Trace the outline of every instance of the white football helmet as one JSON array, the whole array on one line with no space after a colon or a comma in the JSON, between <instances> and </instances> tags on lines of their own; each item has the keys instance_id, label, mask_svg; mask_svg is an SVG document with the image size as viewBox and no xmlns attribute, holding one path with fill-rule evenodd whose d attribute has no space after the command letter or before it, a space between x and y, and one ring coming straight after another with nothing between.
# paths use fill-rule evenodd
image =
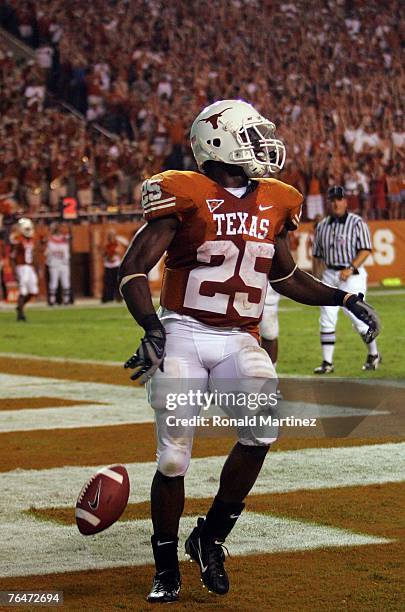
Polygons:
<instances>
[{"instance_id":1,"label":"white football helmet","mask_svg":"<svg viewBox=\"0 0 405 612\"><path fill-rule=\"evenodd\" d=\"M192 150L200 171L202 171L204 162L211 160L241 166L249 178L260 177L280 171L284 165L286 153L285 147L282 141L275 138L275 125L269 120L264 117L251 105L241 100L223 100L214 103L202 110L192 124L190 137Z\"/></svg>"},{"instance_id":2,"label":"white football helmet","mask_svg":"<svg viewBox=\"0 0 405 612\"><path fill-rule=\"evenodd\" d=\"M27 218L21 218L18 222L18 229L21 234L22 235L27 238L31 238L33 236L34 232L34 228L33 224L31 220Z\"/></svg>"}]
</instances>

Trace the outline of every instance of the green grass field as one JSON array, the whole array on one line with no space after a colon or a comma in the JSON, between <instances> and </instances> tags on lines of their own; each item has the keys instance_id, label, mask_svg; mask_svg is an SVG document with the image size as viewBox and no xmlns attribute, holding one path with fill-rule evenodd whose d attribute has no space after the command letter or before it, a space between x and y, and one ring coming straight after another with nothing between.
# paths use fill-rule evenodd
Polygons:
<instances>
[{"instance_id":1,"label":"green grass field","mask_svg":"<svg viewBox=\"0 0 405 612\"><path fill-rule=\"evenodd\" d=\"M27 308L28 323L16 323L14 311L0 312L0 352L28 354L37 356L116 361L124 361L136 348L141 336L141 331L123 305L110 307L102 306L86 307L74 306L67 308ZM364 374L361 369L366 353L363 343L351 327L349 320L340 312L335 359L335 376L355 377L405 378L405 361L403 351L405 344L405 293L372 291L367 299L376 307L382 320L383 328L379 341L379 347L384 360L377 372ZM300 305L284 298L280 304L280 346L278 371L282 374L311 375L313 368L321 362L318 325L319 308Z\"/></svg>"}]
</instances>

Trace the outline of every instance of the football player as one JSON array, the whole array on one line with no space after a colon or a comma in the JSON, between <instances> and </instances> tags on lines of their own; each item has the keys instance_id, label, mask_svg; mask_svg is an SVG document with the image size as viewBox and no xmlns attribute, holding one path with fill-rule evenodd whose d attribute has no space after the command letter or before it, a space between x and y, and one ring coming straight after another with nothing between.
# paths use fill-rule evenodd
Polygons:
<instances>
[{"instance_id":1,"label":"football player","mask_svg":"<svg viewBox=\"0 0 405 612\"><path fill-rule=\"evenodd\" d=\"M170 602L178 599L181 584L177 554L179 521L184 507L184 477L190 463L192 436L172 432L167 420L170 413L164 398L165 381L171 378L204 391L225 379L233 381L236 388L246 382L254 384L277 378L271 359L258 342L258 327L262 314L268 280L278 292L304 304L318 305L344 305L368 324L370 337L379 334L378 321L373 309L358 297L323 284L296 267L285 240L288 230L295 230L300 220L302 195L291 186L268 176L280 171L285 161L285 146L275 135L275 125L245 101L223 100L208 106L196 118L191 129L191 146L200 172L167 171L152 177L143 184L142 203L146 224L138 231L128 249L120 267L120 290L133 317L146 331L140 347L124 366L136 370L131 378L148 382L149 401L155 412L157 436L157 469L152 483L151 506L153 529L152 543L156 572L148 598L149 602ZM225 594L229 589L223 544L244 508L244 501L255 482L274 436L259 436L255 430L240 429L238 439L223 466L218 491L205 518L200 518L186 541L186 551L199 566L203 583L212 593ZM160 313L155 313L146 276L166 251ZM197 415L200 407L189 405L175 409L179 417Z\"/></svg>"},{"instance_id":2,"label":"football player","mask_svg":"<svg viewBox=\"0 0 405 612\"><path fill-rule=\"evenodd\" d=\"M50 231L48 239L46 243L45 255L49 273L48 296L49 305L53 307L56 303L56 296L58 287L60 282L62 293L62 303L67 306L70 302L71 291L70 272L70 259L71 259L69 235L59 223L52 223L50 227Z\"/></svg>"},{"instance_id":3,"label":"football player","mask_svg":"<svg viewBox=\"0 0 405 612\"><path fill-rule=\"evenodd\" d=\"M17 278L19 290L19 294L17 306L17 321L26 321L24 310L26 303L34 296L38 295L38 277L34 265L34 252L35 248L34 237L34 226L31 220L27 218L20 218L17 224L17 234L11 240L12 247L11 256L15 266L15 273Z\"/></svg>"}]
</instances>

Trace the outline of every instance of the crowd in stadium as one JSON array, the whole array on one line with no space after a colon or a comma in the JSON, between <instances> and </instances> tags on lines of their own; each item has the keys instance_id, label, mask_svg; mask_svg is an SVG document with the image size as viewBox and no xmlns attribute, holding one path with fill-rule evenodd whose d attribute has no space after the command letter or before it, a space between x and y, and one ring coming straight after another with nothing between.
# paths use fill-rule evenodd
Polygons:
<instances>
[{"instance_id":1,"label":"crowd in stadium","mask_svg":"<svg viewBox=\"0 0 405 612\"><path fill-rule=\"evenodd\" d=\"M309 1L226 0L216 3L110 0L95 0L90 3L56 0L0 0L0 25L36 51L30 60L17 58L4 41L0 43L0 133L3 144L0 154L0 212L4 215L58 212L61 197L76 196L82 211L91 211L94 206L134 208L141 179L162 169L194 169L188 145L188 129L201 108L216 99L240 97L249 101L276 123L278 136L286 142L288 163L279 178L299 188L306 195L305 217L312 218L324 211L324 194L330 184L345 184L351 208L368 219L405 218L403 99L404 72L401 63L400 1L394 0L385 6L376 0L325 0L317 13L309 9ZM55 101L64 100L84 115L85 122L62 109ZM93 128L98 123L114 137L110 138Z\"/></svg>"}]
</instances>

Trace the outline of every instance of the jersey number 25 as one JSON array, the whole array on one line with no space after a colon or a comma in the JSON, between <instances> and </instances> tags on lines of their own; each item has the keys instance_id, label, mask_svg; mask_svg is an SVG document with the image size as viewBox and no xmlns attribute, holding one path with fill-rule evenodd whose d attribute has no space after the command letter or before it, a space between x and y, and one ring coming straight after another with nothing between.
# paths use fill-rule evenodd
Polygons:
<instances>
[{"instance_id":1,"label":"jersey number 25","mask_svg":"<svg viewBox=\"0 0 405 612\"><path fill-rule=\"evenodd\" d=\"M192 270L189 275L184 301L184 307L222 314L226 314L231 299L231 295L219 292L211 296L200 295L200 286L207 281L220 282L226 282L235 275L240 251L236 244L228 240L220 240L218 241L207 241L200 246L197 251L197 258L199 262L210 263L213 256L225 255L222 265L216 266L201 266ZM259 318L262 312L267 289L268 279L266 273L255 271L256 259L260 258L272 260L274 253L274 245L267 243L248 241L245 245L243 257L237 274L246 287L261 289L261 298L259 303L250 303L248 292L236 292L233 298L233 307L241 317Z\"/></svg>"}]
</instances>

